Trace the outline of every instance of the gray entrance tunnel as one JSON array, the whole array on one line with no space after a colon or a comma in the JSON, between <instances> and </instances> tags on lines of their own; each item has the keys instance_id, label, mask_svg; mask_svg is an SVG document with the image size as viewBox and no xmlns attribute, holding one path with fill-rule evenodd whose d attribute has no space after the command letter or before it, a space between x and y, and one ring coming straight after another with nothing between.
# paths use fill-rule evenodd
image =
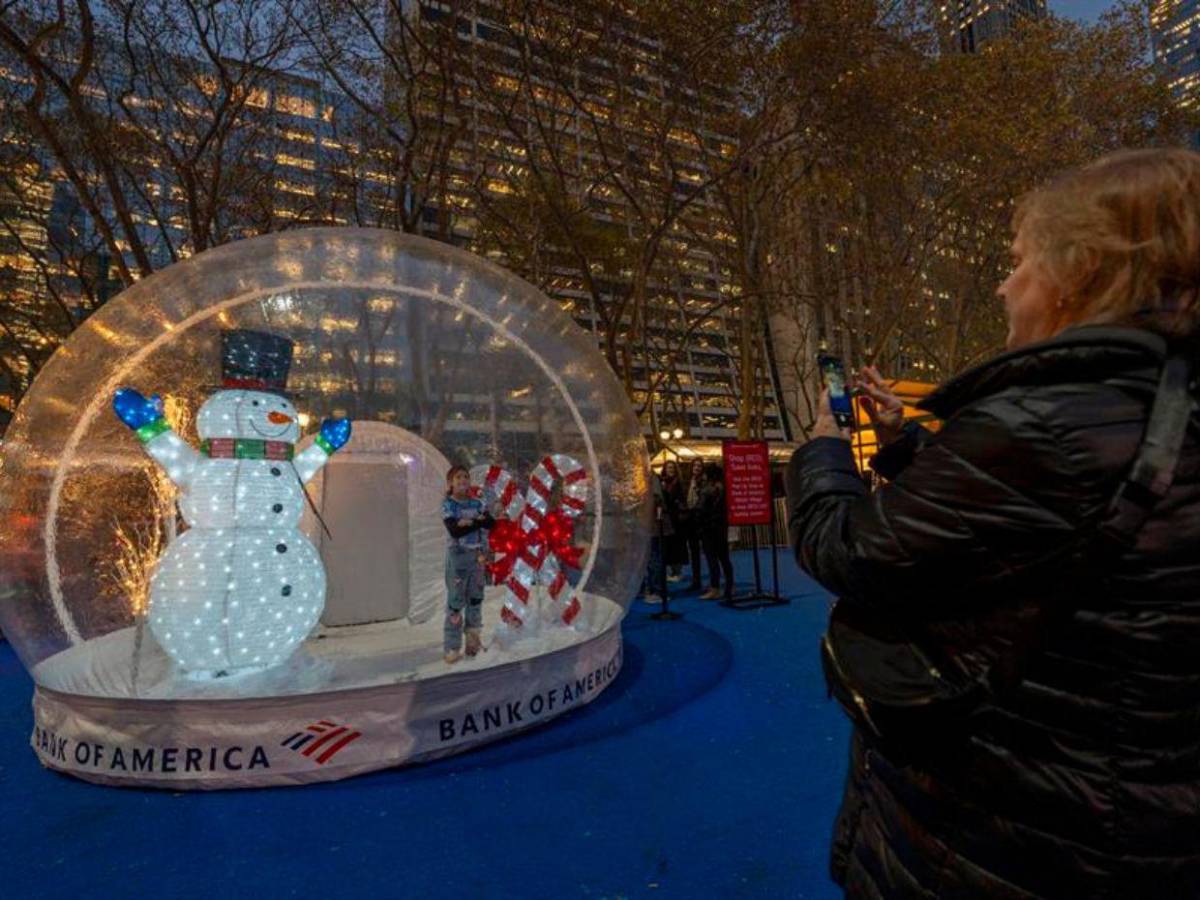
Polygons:
<instances>
[{"instance_id":1,"label":"gray entrance tunnel","mask_svg":"<svg viewBox=\"0 0 1200 900\"><path fill-rule=\"evenodd\" d=\"M302 525L320 551L327 577L326 605L320 622L327 628L406 619L414 624L425 621L441 606L444 592L443 573L446 540L439 516L448 461L432 445L407 430L382 422L354 421L352 440L335 456L309 486L309 492L329 531L327 535L308 508Z\"/></svg>"}]
</instances>

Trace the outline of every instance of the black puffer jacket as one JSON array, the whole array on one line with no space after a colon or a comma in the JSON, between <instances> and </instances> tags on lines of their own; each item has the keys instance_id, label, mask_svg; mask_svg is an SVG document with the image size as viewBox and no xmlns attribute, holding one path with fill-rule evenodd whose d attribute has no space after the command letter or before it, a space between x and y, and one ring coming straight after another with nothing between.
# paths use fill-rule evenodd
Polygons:
<instances>
[{"instance_id":1,"label":"black puffer jacket","mask_svg":"<svg viewBox=\"0 0 1200 900\"><path fill-rule=\"evenodd\" d=\"M1044 562L1103 512L1139 445L1167 345L1155 335L1130 329L1089 326L1069 330L1049 341L1007 354L947 384L925 404L946 422L941 433L892 446L881 461L896 480L868 496L844 441L819 438L797 451L790 465L788 486L792 540L802 567L838 595L884 605L905 617L933 647L966 663L1001 655L1025 611L1037 604L1070 601L1078 610L1048 638L1019 687L1004 693L972 717L966 743L935 762L901 766L856 736L844 802L834 832L833 873L852 898L1200 898L1200 430L1190 429L1171 492L1142 529L1134 549L1085 565Z\"/></svg>"},{"instance_id":2,"label":"black puffer jacket","mask_svg":"<svg viewBox=\"0 0 1200 900\"><path fill-rule=\"evenodd\" d=\"M718 481L706 481L700 490L700 503L697 517L699 530L702 537L718 537L725 532L728 528L724 491L724 485Z\"/></svg>"}]
</instances>

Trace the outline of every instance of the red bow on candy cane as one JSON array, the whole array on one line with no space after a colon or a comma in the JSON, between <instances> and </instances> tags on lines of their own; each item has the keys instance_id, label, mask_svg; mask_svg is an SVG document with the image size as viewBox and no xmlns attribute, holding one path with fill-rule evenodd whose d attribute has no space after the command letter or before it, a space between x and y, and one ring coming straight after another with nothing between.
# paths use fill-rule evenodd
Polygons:
<instances>
[{"instance_id":1,"label":"red bow on candy cane","mask_svg":"<svg viewBox=\"0 0 1200 900\"><path fill-rule=\"evenodd\" d=\"M583 548L573 545L575 522L561 511L555 510L545 514L538 526L525 532L518 523L508 519L498 520L489 535L489 545L496 556L496 561L488 565L488 570L496 583L502 583L509 577L517 560L523 557L532 568L539 569L548 557L553 556L562 564L574 569L579 569Z\"/></svg>"},{"instance_id":2,"label":"red bow on candy cane","mask_svg":"<svg viewBox=\"0 0 1200 900\"><path fill-rule=\"evenodd\" d=\"M527 533L523 532L519 524L509 519L498 519L488 535L489 546L495 556L495 561L487 565L487 570L496 584L503 583L511 573L517 559L531 542Z\"/></svg>"}]
</instances>

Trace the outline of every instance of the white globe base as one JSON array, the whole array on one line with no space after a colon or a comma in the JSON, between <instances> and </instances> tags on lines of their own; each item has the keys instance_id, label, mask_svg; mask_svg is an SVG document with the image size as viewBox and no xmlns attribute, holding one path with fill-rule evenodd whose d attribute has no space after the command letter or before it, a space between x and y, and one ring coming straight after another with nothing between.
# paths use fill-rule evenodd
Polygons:
<instances>
[{"instance_id":1,"label":"white globe base","mask_svg":"<svg viewBox=\"0 0 1200 900\"><path fill-rule=\"evenodd\" d=\"M136 691L130 675L130 654L137 643L135 628L124 629L66 650L35 666L35 727L30 741L42 764L85 780L112 785L188 789L258 787L333 780L458 753L546 722L591 702L613 681L622 666L621 606L594 594L584 601L590 613L581 630L545 629L537 640L522 640L505 649L494 643L481 655L449 666L442 659L441 619L415 626L395 622L321 630L282 664L257 673L200 680L179 672L152 640L143 640Z\"/></svg>"}]
</instances>

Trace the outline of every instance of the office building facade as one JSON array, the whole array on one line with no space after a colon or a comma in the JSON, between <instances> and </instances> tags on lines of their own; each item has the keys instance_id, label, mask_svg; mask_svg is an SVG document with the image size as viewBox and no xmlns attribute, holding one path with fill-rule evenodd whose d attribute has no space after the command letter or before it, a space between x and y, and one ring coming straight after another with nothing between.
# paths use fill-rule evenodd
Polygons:
<instances>
[{"instance_id":1,"label":"office building facade","mask_svg":"<svg viewBox=\"0 0 1200 900\"><path fill-rule=\"evenodd\" d=\"M1173 94L1180 105L1193 110L1200 107L1200 0L1159 0L1154 5L1151 14L1156 62L1166 73ZM1193 137L1193 142L1200 148L1200 130Z\"/></svg>"},{"instance_id":2,"label":"office building facade","mask_svg":"<svg viewBox=\"0 0 1200 900\"><path fill-rule=\"evenodd\" d=\"M631 289L632 266L610 266L605 272L585 272L564 243L551 237L538 249L538 272L530 272L503 251L479 241L480 207L505 200L528 172L528 148L512 138L514 127L534 128L539 115L556 116L557 139L576 148L574 181L567 189L585 191L595 180L601 154L618 143L610 130L606 149L588 131L610 121L611 100L623 75L605 59L579 59L573 63L571 78L583 99L569 110L551 84L522 94L523 66L529 64L530 45L519 46L521 30L506 20L502 7L484 2L451 5L433 0L411 0L405 13L417 28L451 29L458 43L465 124L454 154L450 183L464 187L444 201L456 210L454 238L538 283L604 346L610 329L618 329L622 353L630 351L625 329L655 347L618 361L634 406L641 412L647 431L681 428L690 440L714 440L735 437L738 413L741 307L729 257L720 251L731 246L727 215L713 191L688 202L688 213L672 230L663 259L649 274L645 309L607 315L597 304L609 304L609 313ZM668 66L661 43L642 33L632 11L628 21L617 26L640 98L648 102L666 102L667 86L655 75ZM698 136L680 129L672 132L672 151L681 160L676 187L681 198L710 175L708 153L731 153L731 139L715 132ZM753 429L768 439L783 440L789 432L779 409L775 374L765 327L759 336L762 367L755 378L760 410ZM631 207L618 191L592 185L586 213L598 232L625 229ZM588 29L586 5L563 5L560 11ZM508 90L514 98L506 121L497 112L496 93ZM490 98L481 96L480 71L488 72ZM625 142L631 154L642 135L631 132ZM697 89L696 103L722 102ZM439 211L430 209L429 222L437 221Z\"/></svg>"},{"instance_id":3,"label":"office building facade","mask_svg":"<svg viewBox=\"0 0 1200 900\"><path fill-rule=\"evenodd\" d=\"M976 52L988 42L1008 35L1024 20L1040 19L1048 16L1046 0L943 0L940 11L947 30L949 45L963 52Z\"/></svg>"},{"instance_id":4,"label":"office building facade","mask_svg":"<svg viewBox=\"0 0 1200 900\"><path fill-rule=\"evenodd\" d=\"M0 102L13 105L4 111L11 131L5 138L5 177L0 184L0 212L5 226L0 235L0 303L5 304L0 342L0 426L1 430L40 366L70 330L122 288L110 244L102 239L92 212L84 208L77 189L54 155L23 129L18 106L34 87L19 61L7 60L0 67ZM336 174L356 152L333 125L344 98L325 89L318 80L281 73L260 73L249 90L239 124L226 137L243 145L221 160L231 169L254 169L255 194L230 198L243 208L217 219L228 240L301 224L358 224L354 211L385 191L360 174L371 167L359 166L359 177L338 180ZM127 206L132 231L155 271L195 252L187 199L174 172L149 149L144 165L123 165L119 170L121 199ZM190 85L181 88L174 111L144 90L123 98L130 110L152 110L151 128L176 130L175 138L193 129L200 133L212 125L211 109L221 104L207 102L220 90L216 78L205 74L203 66L189 60L186 68L200 71ZM96 78L82 85L81 94L102 112L113 105L107 86L125 84L132 50L100 46ZM117 221L112 189L101 190L99 180L89 182L101 219ZM127 267L137 272L128 232L119 232L115 244ZM116 128L130 125L128 117L111 125ZM60 101L50 94L49 111Z\"/></svg>"},{"instance_id":5,"label":"office building facade","mask_svg":"<svg viewBox=\"0 0 1200 900\"><path fill-rule=\"evenodd\" d=\"M730 259L720 251L731 243L723 210L713 197L700 196L667 241L669 262L650 271L644 308L606 319L597 305L595 285L600 284L600 303L629 289L630 270L618 265L603 273L582 272L553 241L539 250L546 267L536 281L604 346L607 327L628 328L636 314L641 334L658 349L625 364L626 383L634 406L655 407L643 415L647 428L682 428L690 439L733 438L738 411L740 312ZM256 198L257 218L239 223L226 239L306 224L389 225L387 205L412 202L403 185L356 144L352 130L338 127L348 100L317 79L269 72L257 80L245 106L254 155L269 176L264 197ZM21 215L7 217L21 226L24 242L0 244L0 275L7 279L4 301L26 310L31 321L48 314L48 303L65 304L79 321L121 286L87 213L81 210L74 187L46 154L23 185ZM463 129L453 154L447 201L453 212L451 229L438 228L442 210L425 209L423 232L488 255L504 266L521 267L482 241L479 231L480 196L501 201L512 187L501 177L480 178L502 166L519 175L523 161L490 109L474 98L466 80L469 127ZM171 173L150 169L129 195L145 198L132 209L136 232L156 269L192 254L186 204ZM333 336L349 341L358 321L329 320L297 354L297 389L344 392L347 408L406 425L402 383L372 382L376 397L364 407L349 374L341 381L325 367L315 383L305 385L305 353L334 354ZM492 67L498 79L517 74L518 62L500 12L477 2L455 29L466 58ZM474 447L483 433L496 433L496 397L456 392L443 426ZM755 431L779 440L786 435L764 332ZM690 163L680 167L681 193L704 179L703 149L692 134L680 133L673 151ZM0 345L6 365L13 373L0 388L11 408L38 364ZM537 397L506 399L513 420L516 428L543 429ZM611 198L593 213L596 228L622 229L627 211L621 198ZM412 20L434 27L449 8L441 3L413 2L405 7ZM204 116L204 92L218 87L201 74L178 114ZM65 258L56 236L90 235L83 260ZM22 96L21 67L13 64L0 71L9 98ZM564 139L576 141L585 174L589 150L578 121L563 131ZM630 21L630 36L648 62L664 51L654 41L635 36L636 22ZM602 67L580 62L580 74L595 79L599 105L606 89ZM99 104L107 101L102 89L87 87ZM133 96L133 105L159 102L148 96ZM727 148L721 135L711 135L712 147ZM114 52L105 63L120 65L121 53ZM661 92L662 86L642 81L640 87ZM110 204L101 208L103 218L115 214ZM629 341L617 340L623 354Z\"/></svg>"}]
</instances>

